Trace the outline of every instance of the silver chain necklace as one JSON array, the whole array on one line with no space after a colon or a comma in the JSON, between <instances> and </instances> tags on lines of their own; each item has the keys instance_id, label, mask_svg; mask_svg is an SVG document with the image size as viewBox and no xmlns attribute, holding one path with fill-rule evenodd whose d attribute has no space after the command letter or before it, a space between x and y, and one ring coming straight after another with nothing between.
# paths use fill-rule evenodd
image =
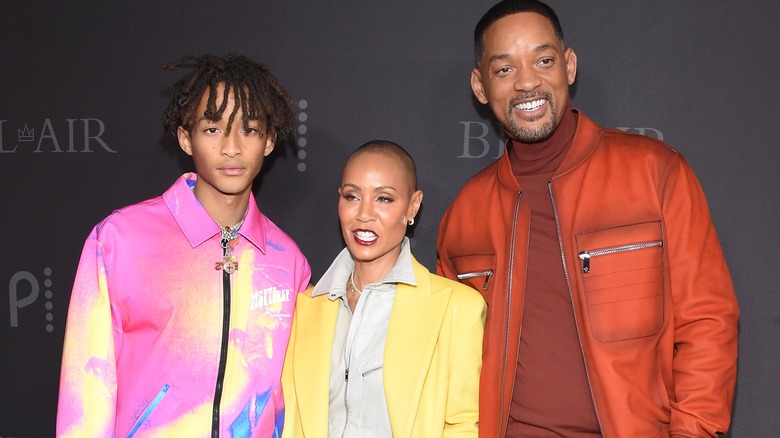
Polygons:
<instances>
[{"instance_id":1,"label":"silver chain necklace","mask_svg":"<svg viewBox=\"0 0 780 438\"><path fill-rule=\"evenodd\" d=\"M235 225L231 227L226 226L224 227L219 224L215 219L215 221L221 230L221 236L220 245L223 249L223 261L215 263L215 270L222 270L228 274L231 274L238 269L238 264L235 257L233 255L233 251L239 242L238 233L246 218L248 212L248 208L242 219Z\"/></svg>"}]
</instances>

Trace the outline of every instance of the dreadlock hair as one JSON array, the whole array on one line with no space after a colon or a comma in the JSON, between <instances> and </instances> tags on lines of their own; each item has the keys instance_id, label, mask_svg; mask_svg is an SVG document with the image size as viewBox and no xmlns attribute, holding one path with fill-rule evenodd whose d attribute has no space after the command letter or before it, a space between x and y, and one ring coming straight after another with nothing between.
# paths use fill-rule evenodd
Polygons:
<instances>
[{"instance_id":1,"label":"dreadlock hair","mask_svg":"<svg viewBox=\"0 0 780 438\"><path fill-rule=\"evenodd\" d=\"M160 122L164 129L175 136L179 125L189 132L192 128L198 116L195 111L204 93L208 90L208 102L203 116L210 120L218 120L222 117L227 105L229 93L233 92L235 104L228 120L227 129L228 135L239 108L242 113L243 128L247 127L250 120L265 120L266 131L270 131L280 140L295 132L295 119L289 105L296 103L266 66L247 57L236 53L229 53L224 56L203 55L199 56L188 56L164 64L163 69L188 68L194 69L174 84L169 104L164 113ZM217 87L221 83L225 84L221 104L216 107Z\"/></svg>"}]
</instances>

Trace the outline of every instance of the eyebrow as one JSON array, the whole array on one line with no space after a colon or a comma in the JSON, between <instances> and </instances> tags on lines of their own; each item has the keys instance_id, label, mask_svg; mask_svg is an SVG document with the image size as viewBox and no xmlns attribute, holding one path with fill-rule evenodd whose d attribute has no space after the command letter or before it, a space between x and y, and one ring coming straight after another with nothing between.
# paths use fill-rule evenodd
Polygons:
<instances>
[{"instance_id":1,"label":"eyebrow","mask_svg":"<svg viewBox=\"0 0 780 438\"><path fill-rule=\"evenodd\" d=\"M537 46L534 50L536 53L541 52L550 49L556 50L557 48L554 44L548 43Z\"/></svg>"},{"instance_id":2,"label":"eyebrow","mask_svg":"<svg viewBox=\"0 0 780 438\"><path fill-rule=\"evenodd\" d=\"M492 55L488 60L488 64L489 64L497 60L503 60L508 58L509 56L508 54L504 53L505 54Z\"/></svg>"},{"instance_id":3,"label":"eyebrow","mask_svg":"<svg viewBox=\"0 0 780 438\"><path fill-rule=\"evenodd\" d=\"M388 185L386 186L379 186L374 188L375 192L379 191L388 190L398 191L395 187ZM349 187L355 189L360 190L360 187L358 185L351 183L346 183L341 186L344 187Z\"/></svg>"},{"instance_id":4,"label":"eyebrow","mask_svg":"<svg viewBox=\"0 0 780 438\"><path fill-rule=\"evenodd\" d=\"M200 118L196 119L194 123L198 124L202 122L216 123L221 122L225 119L224 114L217 119L211 119L205 116L201 116ZM252 123L256 123L261 124L263 121L260 119L250 119L252 118L246 120L247 125ZM241 117L234 119L234 123L237 121L241 121Z\"/></svg>"}]
</instances>

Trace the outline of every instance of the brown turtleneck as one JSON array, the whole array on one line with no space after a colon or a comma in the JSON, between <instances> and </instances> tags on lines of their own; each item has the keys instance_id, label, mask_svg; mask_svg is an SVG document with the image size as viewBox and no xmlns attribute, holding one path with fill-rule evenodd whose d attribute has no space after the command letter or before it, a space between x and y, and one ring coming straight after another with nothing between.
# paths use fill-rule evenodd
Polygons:
<instances>
[{"instance_id":1,"label":"brown turtleneck","mask_svg":"<svg viewBox=\"0 0 780 438\"><path fill-rule=\"evenodd\" d=\"M527 144L513 139L509 157L514 173L522 189L521 201L530 206L531 218L524 306L517 368L506 437L595 437L600 436L575 325L572 303L564 276L556 227L548 184L570 148L577 126L577 113L572 111L570 100L566 105L562 119L552 136L545 141Z\"/></svg>"}]
</instances>

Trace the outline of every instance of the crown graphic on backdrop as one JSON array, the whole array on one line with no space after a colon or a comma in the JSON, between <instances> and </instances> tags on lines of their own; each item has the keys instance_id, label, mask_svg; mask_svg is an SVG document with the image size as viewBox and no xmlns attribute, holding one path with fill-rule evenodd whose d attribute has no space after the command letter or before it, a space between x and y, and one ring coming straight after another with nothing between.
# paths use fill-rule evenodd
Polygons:
<instances>
[{"instance_id":1,"label":"crown graphic on backdrop","mask_svg":"<svg viewBox=\"0 0 780 438\"><path fill-rule=\"evenodd\" d=\"M24 129L18 129L18 141L21 142L30 142L34 141L34 130L30 129L26 123L23 128Z\"/></svg>"}]
</instances>

